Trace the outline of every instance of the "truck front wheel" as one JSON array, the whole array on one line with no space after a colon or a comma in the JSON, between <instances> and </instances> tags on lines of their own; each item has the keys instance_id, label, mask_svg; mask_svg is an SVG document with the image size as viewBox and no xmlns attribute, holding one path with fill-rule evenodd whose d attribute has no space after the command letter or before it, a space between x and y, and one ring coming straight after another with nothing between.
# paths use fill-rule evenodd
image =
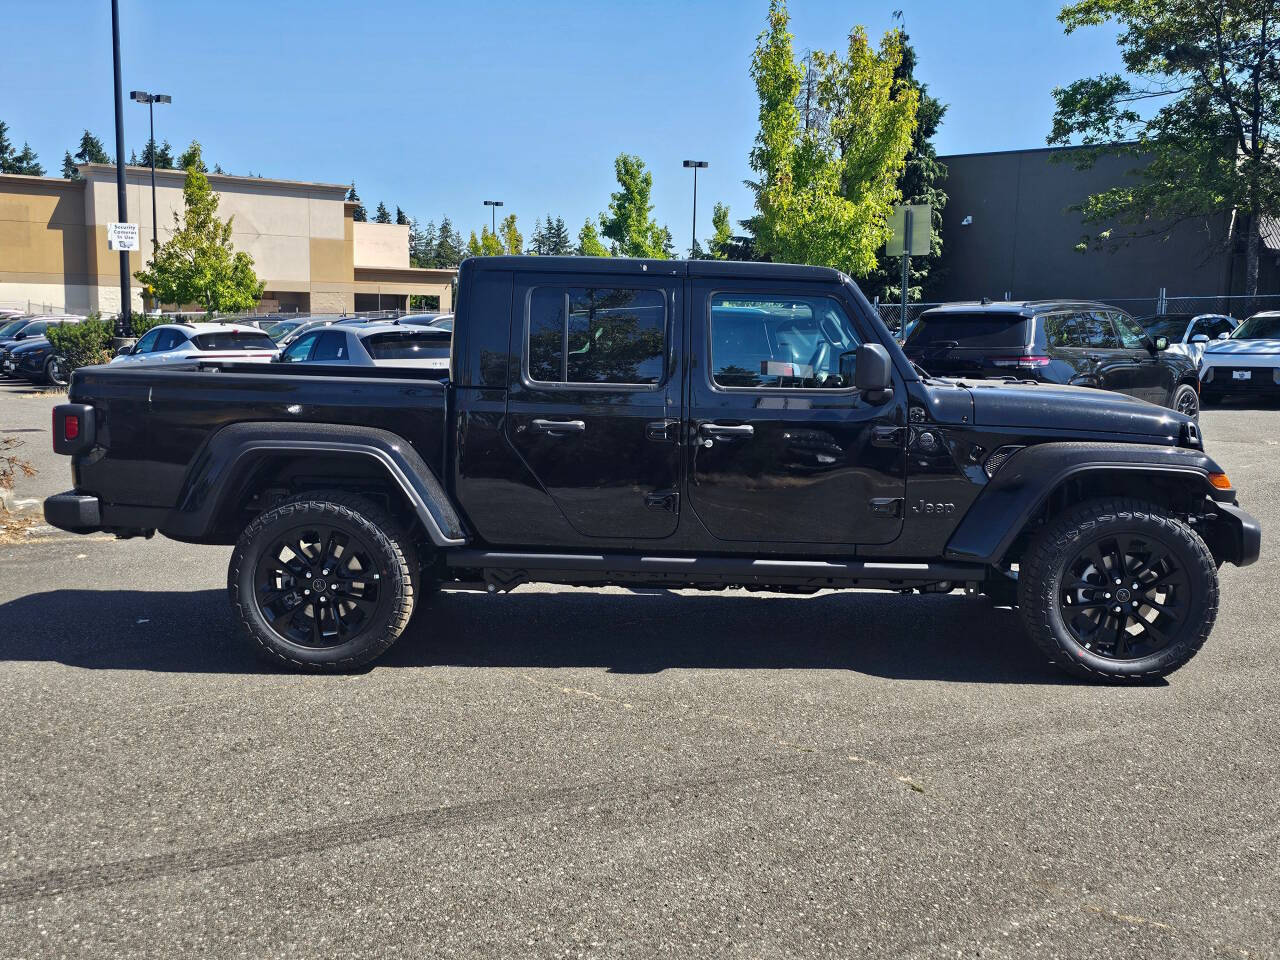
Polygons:
<instances>
[{"instance_id":1,"label":"truck front wheel","mask_svg":"<svg viewBox=\"0 0 1280 960\"><path fill-rule=\"evenodd\" d=\"M1056 666L1076 675L1117 681L1150 679L1167 675L1189 661L1206 641L1216 617L1219 592L1215 559L1195 530L1152 504L1126 499L1088 500L1048 523L1030 544L1019 565L1019 605L1030 636Z\"/></svg>"},{"instance_id":2,"label":"truck front wheel","mask_svg":"<svg viewBox=\"0 0 1280 960\"><path fill-rule=\"evenodd\" d=\"M374 660L398 639L412 615L417 583L417 563L412 540L388 515L363 497L336 492L305 494L289 499L256 518L239 537L228 572L229 596L241 621L262 655L295 668L319 670L350 670Z\"/></svg>"}]
</instances>

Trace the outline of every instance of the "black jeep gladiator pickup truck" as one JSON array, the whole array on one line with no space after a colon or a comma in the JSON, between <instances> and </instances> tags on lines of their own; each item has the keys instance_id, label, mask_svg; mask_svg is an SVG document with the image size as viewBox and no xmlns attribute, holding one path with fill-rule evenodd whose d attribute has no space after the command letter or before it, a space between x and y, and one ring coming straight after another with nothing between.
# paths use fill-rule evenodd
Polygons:
<instances>
[{"instance_id":1,"label":"black jeep gladiator pickup truck","mask_svg":"<svg viewBox=\"0 0 1280 960\"><path fill-rule=\"evenodd\" d=\"M1060 667L1092 678L1139 679L1165 675L1191 659L1211 631L1219 601L1217 566L1255 562L1261 535L1223 471L1205 452L1195 420L1147 402L1101 391L1028 382L937 379L910 363L853 281L831 269L754 263L495 257L462 264L449 380L443 382L403 369L231 365L186 372L93 367L75 372L68 402L54 409L54 448L71 456L75 490L46 500L48 522L64 529L234 545L227 584L235 614L264 653L299 668L344 669L370 662L405 632L415 605L439 587L500 592L528 582L799 592L841 588L984 593L997 604L1019 606L1030 638Z\"/></svg>"}]
</instances>

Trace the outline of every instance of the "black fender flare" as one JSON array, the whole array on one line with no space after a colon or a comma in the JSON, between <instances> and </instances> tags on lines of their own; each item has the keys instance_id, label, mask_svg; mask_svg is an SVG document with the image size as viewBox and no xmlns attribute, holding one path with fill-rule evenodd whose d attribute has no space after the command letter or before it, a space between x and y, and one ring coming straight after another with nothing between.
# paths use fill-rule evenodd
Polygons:
<instances>
[{"instance_id":1,"label":"black fender flare","mask_svg":"<svg viewBox=\"0 0 1280 960\"><path fill-rule=\"evenodd\" d=\"M949 539L944 553L948 559L998 564L1021 531L1052 494L1067 481L1085 474L1116 472L1171 477L1190 484L1217 502L1234 503L1234 490L1215 489L1209 481L1209 473L1223 473L1221 467L1202 451L1190 448L1140 444L1084 442L1048 442L1027 447L1011 456L984 488Z\"/></svg>"},{"instance_id":2,"label":"black fender flare","mask_svg":"<svg viewBox=\"0 0 1280 960\"><path fill-rule=\"evenodd\" d=\"M382 429L336 424L273 422L232 423L213 434L193 460L176 507L170 511L160 530L175 539L200 539L209 535L229 498L234 496L239 482L260 459L278 453L311 454L334 454L366 458L375 462L406 496L436 547L456 547L469 542L461 520L439 479L410 443L401 436Z\"/></svg>"}]
</instances>

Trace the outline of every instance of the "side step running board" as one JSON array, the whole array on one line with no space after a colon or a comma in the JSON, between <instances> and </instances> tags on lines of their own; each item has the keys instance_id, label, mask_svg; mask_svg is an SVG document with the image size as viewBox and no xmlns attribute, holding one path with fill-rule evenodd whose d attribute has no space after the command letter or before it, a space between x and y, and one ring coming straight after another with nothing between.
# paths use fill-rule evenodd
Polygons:
<instances>
[{"instance_id":1,"label":"side step running board","mask_svg":"<svg viewBox=\"0 0 1280 960\"><path fill-rule=\"evenodd\" d=\"M817 586L827 581L833 586L907 585L942 581L973 582L985 579L985 565L954 562L930 563L851 561L787 560L741 557L640 556L629 554L565 554L509 552L465 548L445 551L444 560L450 567L500 572L499 580L517 582L545 580L606 579L616 578L630 581L650 577L658 581L715 582L749 584L803 584Z\"/></svg>"}]
</instances>

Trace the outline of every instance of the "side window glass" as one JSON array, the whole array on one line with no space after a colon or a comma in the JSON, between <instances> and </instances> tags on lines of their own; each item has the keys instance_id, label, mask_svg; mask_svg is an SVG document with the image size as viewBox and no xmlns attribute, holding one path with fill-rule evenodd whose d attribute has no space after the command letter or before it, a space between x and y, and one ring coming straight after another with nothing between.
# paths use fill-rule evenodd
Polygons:
<instances>
[{"instance_id":1,"label":"side window glass","mask_svg":"<svg viewBox=\"0 0 1280 960\"><path fill-rule=\"evenodd\" d=\"M663 291L652 289L542 287L533 289L530 300L528 355L529 374L532 380L548 383L581 384L610 384L648 386L662 382L666 339L666 299Z\"/></svg>"},{"instance_id":2,"label":"side window glass","mask_svg":"<svg viewBox=\"0 0 1280 960\"><path fill-rule=\"evenodd\" d=\"M1070 348L1083 346L1080 320L1080 316L1075 314L1051 314L1044 317L1044 324L1047 344L1054 348Z\"/></svg>"},{"instance_id":3,"label":"side window glass","mask_svg":"<svg viewBox=\"0 0 1280 960\"><path fill-rule=\"evenodd\" d=\"M1207 332L1211 339L1215 339L1224 333L1229 334L1233 328L1230 322L1225 319L1217 319L1210 322Z\"/></svg>"},{"instance_id":4,"label":"side window glass","mask_svg":"<svg viewBox=\"0 0 1280 960\"><path fill-rule=\"evenodd\" d=\"M1077 317L1080 327L1080 345L1086 348L1103 349L1114 349L1119 347L1119 341L1107 315L1101 312L1079 313Z\"/></svg>"},{"instance_id":5,"label":"side window glass","mask_svg":"<svg viewBox=\"0 0 1280 960\"><path fill-rule=\"evenodd\" d=\"M184 342L186 338L179 332L175 330L164 330L157 339L153 348L153 352L166 352L172 350Z\"/></svg>"},{"instance_id":6,"label":"side window glass","mask_svg":"<svg viewBox=\"0 0 1280 960\"><path fill-rule=\"evenodd\" d=\"M299 362L307 360L309 355L319 336L319 333L310 333L301 337L288 347L281 357L282 362Z\"/></svg>"},{"instance_id":7,"label":"side window glass","mask_svg":"<svg viewBox=\"0 0 1280 960\"><path fill-rule=\"evenodd\" d=\"M345 361L347 357L347 346L346 335L340 332L329 331L320 335L316 343L311 359L315 361Z\"/></svg>"},{"instance_id":8,"label":"side window glass","mask_svg":"<svg viewBox=\"0 0 1280 960\"><path fill-rule=\"evenodd\" d=\"M841 372L841 355L855 351L861 342L841 305L830 297L778 296L750 294L718 294L712 297L710 369L713 381L717 386L786 389L828 389L852 386Z\"/></svg>"},{"instance_id":9,"label":"side window glass","mask_svg":"<svg viewBox=\"0 0 1280 960\"><path fill-rule=\"evenodd\" d=\"M1114 312L1109 315L1115 325L1121 345L1126 349L1146 349L1146 339L1142 329L1132 320L1122 313Z\"/></svg>"},{"instance_id":10,"label":"side window glass","mask_svg":"<svg viewBox=\"0 0 1280 960\"><path fill-rule=\"evenodd\" d=\"M152 352L159 336L162 331L158 330L148 331L137 343L133 351L133 355L149 353Z\"/></svg>"}]
</instances>

